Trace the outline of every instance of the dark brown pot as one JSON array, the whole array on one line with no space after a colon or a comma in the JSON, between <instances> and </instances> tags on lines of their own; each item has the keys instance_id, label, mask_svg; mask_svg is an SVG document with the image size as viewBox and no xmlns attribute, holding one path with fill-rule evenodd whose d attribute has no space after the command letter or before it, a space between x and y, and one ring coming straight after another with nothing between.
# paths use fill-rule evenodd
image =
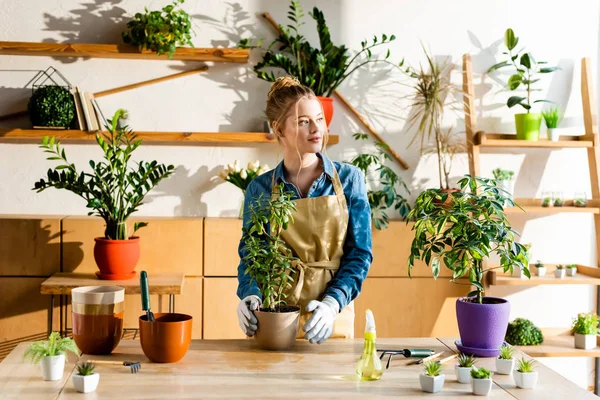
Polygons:
<instances>
[{"instance_id":1,"label":"dark brown pot","mask_svg":"<svg viewBox=\"0 0 600 400\"><path fill-rule=\"evenodd\" d=\"M140 316L139 321L140 335L140 339L143 352L150 361L158 363L173 363L182 359L185 355L190 346L192 333L192 316L184 314L172 313L154 313L156 322L149 322L146 315Z\"/></svg>"},{"instance_id":2,"label":"dark brown pot","mask_svg":"<svg viewBox=\"0 0 600 400\"><path fill-rule=\"evenodd\" d=\"M258 320L258 328L255 334L256 341L261 348L267 350L275 350L279 351L289 349L295 344L298 332L300 312L299 307L288 307L292 311L284 312L276 312L256 311L254 312Z\"/></svg>"}]
</instances>

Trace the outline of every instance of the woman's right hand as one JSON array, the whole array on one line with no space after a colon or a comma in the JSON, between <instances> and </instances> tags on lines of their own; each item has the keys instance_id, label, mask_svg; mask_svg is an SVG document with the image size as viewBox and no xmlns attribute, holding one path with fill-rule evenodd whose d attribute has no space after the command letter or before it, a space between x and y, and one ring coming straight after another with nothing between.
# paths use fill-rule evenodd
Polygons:
<instances>
[{"instance_id":1,"label":"woman's right hand","mask_svg":"<svg viewBox=\"0 0 600 400\"><path fill-rule=\"evenodd\" d=\"M255 315L254 315L253 311L258 310L262 303L261 299L255 295L249 295L239 302L237 309L238 322L240 327L244 332L248 336L252 336L255 334L258 327L258 322Z\"/></svg>"}]
</instances>

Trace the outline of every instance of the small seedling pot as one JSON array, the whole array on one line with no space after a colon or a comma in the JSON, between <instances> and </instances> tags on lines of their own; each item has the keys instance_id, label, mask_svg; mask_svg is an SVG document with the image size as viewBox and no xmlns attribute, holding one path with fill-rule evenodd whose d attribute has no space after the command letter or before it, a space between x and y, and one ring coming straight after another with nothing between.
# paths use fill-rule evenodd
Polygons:
<instances>
[{"instance_id":1,"label":"small seedling pot","mask_svg":"<svg viewBox=\"0 0 600 400\"><path fill-rule=\"evenodd\" d=\"M515 360L513 359L508 360L504 359L496 358L496 372L499 374L506 375L510 375L512 372L514 368Z\"/></svg>"},{"instance_id":2,"label":"small seedling pot","mask_svg":"<svg viewBox=\"0 0 600 400\"><path fill-rule=\"evenodd\" d=\"M514 371L514 378L516 386L520 388L527 389L534 389L536 385L538 378L538 372L534 371L525 373L517 371Z\"/></svg>"},{"instance_id":3,"label":"small seedling pot","mask_svg":"<svg viewBox=\"0 0 600 400\"><path fill-rule=\"evenodd\" d=\"M536 271L537 276L545 276L547 271L546 268L547 267L538 267L537 266Z\"/></svg>"},{"instance_id":4,"label":"small seedling pot","mask_svg":"<svg viewBox=\"0 0 600 400\"><path fill-rule=\"evenodd\" d=\"M575 276L577 272L577 268L567 268L566 271L566 275L569 276Z\"/></svg>"},{"instance_id":5,"label":"small seedling pot","mask_svg":"<svg viewBox=\"0 0 600 400\"><path fill-rule=\"evenodd\" d=\"M440 392L443 387L445 379L445 375L441 374L437 376L429 376L424 373L421 373L419 379L421 387L424 392L435 393Z\"/></svg>"},{"instance_id":6,"label":"small seedling pot","mask_svg":"<svg viewBox=\"0 0 600 400\"><path fill-rule=\"evenodd\" d=\"M555 277L560 279L564 278L566 273L565 269L556 269L554 272Z\"/></svg>"},{"instance_id":7,"label":"small seedling pot","mask_svg":"<svg viewBox=\"0 0 600 400\"><path fill-rule=\"evenodd\" d=\"M486 396L490 393L492 386L492 381L491 377L486 379L472 379L471 383L472 389L473 394L482 396Z\"/></svg>"},{"instance_id":8,"label":"small seedling pot","mask_svg":"<svg viewBox=\"0 0 600 400\"><path fill-rule=\"evenodd\" d=\"M65 354L60 354L55 356L47 356L43 357L40 361L41 370L43 379L47 381L52 381L61 380L63 376L64 369L65 363Z\"/></svg>"},{"instance_id":9,"label":"small seedling pot","mask_svg":"<svg viewBox=\"0 0 600 400\"><path fill-rule=\"evenodd\" d=\"M73 385L76 391L82 393L87 393L95 391L98 385L100 375L97 373L93 373L90 375L80 375L76 374L72 376Z\"/></svg>"},{"instance_id":10,"label":"small seedling pot","mask_svg":"<svg viewBox=\"0 0 600 400\"><path fill-rule=\"evenodd\" d=\"M574 336L574 340L575 348L579 349L583 349L587 350L594 349L597 347L597 337L598 336L589 334L590 335L577 334L577 332Z\"/></svg>"},{"instance_id":11,"label":"small seedling pot","mask_svg":"<svg viewBox=\"0 0 600 400\"><path fill-rule=\"evenodd\" d=\"M471 377L470 372L471 374L472 367L460 367L457 365L459 364L455 365L455 372L457 379L458 382L463 384L467 384L471 382Z\"/></svg>"}]
</instances>

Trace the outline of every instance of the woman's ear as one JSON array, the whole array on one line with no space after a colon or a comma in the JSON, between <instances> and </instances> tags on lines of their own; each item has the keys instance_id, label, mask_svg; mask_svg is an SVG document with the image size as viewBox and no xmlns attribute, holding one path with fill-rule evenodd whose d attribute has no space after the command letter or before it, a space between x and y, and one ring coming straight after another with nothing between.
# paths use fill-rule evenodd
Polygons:
<instances>
[{"instance_id":1,"label":"woman's ear","mask_svg":"<svg viewBox=\"0 0 600 400\"><path fill-rule=\"evenodd\" d=\"M283 133L280 125L278 121L273 121L272 124L272 129L276 136L281 137L283 137Z\"/></svg>"}]
</instances>

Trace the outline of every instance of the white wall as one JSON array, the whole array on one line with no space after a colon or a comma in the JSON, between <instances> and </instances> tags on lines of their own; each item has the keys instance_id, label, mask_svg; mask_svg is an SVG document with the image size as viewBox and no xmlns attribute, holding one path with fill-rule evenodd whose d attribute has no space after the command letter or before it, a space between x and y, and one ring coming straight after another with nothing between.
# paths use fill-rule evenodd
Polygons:
<instances>
[{"instance_id":1,"label":"white wall","mask_svg":"<svg viewBox=\"0 0 600 400\"><path fill-rule=\"evenodd\" d=\"M583 132L580 89L580 57L589 56L595 69L598 63L598 2L590 0L570 2L542 0L528 1L425 0L409 2L341 0L306 1L302 2L307 12L317 3L327 17L333 40L357 50L362 40L384 32L398 37L391 47L393 60L404 58L414 65L424 60L419 39L437 56L450 56L459 63L461 54L471 52L476 83L478 128L490 131L513 131L512 111L503 106L508 94L499 92L498 81L482 74L501 55L503 31L510 26L536 58L560 65L563 69L540 82L540 94L565 108L565 124L574 134ZM218 64L202 74L98 99L106 115L121 107L130 110L132 128L143 131L255 131L259 128L269 84L256 79L249 65ZM147 146L139 149L137 158L176 164L178 172L154 191L138 214L143 215L237 216L241 192L230 184L220 183L216 177L222 165L237 159L245 163L257 159L274 166L281 156L272 144L248 147ZM118 43L124 20L147 5L157 9L168 1L101 0L86 2L71 0L0 0L0 38L13 41L78 41L90 43ZM22 109L31 91L23 88L35 72L51 65L59 69L71 83L93 92L166 75L195 67L195 63L147 61L0 56L0 114ZM397 171L410 183L414 198L423 188L437 185L435 159L420 158L415 148L406 149L411 136L405 132L407 90L399 75L370 67L359 72L339 89L362 112L390 144L410 165L409 171ZM30 190L36 180L43 176L49 165L36 145L0 144L0 214L86 214L83 202L71 194L53 190L38 194ZM590 190L583 150L534 151L482 155L482 174L489 176L495 166L517 170L517 197L537 197L544 188L563 189L567 198L577 190ZM189 1L183 6L194 18L195 46L233 46L241 36L273 37L271 29L256 13L268 10L278 22L285 22L287 1L243 0L232 4L216 0ZM566 215L541 218L515 217L515 227L523 233L523 241L533 243L533 258L552 263L576 262L596 265L592 220L590 216ZM593 287L537 287L514 293L491 292L507 296L512 302L512 318L524 315L544 327L566 326L577 312L592 308L596 302ZM338 104L330 130L341 135L341 143L328 149L333 159L349 159L358 150L350 135L362 127ZM554 360L546 362L584 387L591 383L591 360ZM101 155L93 145L66 145L70 160L81 165ZM469 172L465 156L456 161L453 178ZM465 128L460 114L445 121L461 131ZM313 41L316 35L308 17L305 33ZM460 63L455 78L460 82Z\"/></svg>"}]
</instances>

